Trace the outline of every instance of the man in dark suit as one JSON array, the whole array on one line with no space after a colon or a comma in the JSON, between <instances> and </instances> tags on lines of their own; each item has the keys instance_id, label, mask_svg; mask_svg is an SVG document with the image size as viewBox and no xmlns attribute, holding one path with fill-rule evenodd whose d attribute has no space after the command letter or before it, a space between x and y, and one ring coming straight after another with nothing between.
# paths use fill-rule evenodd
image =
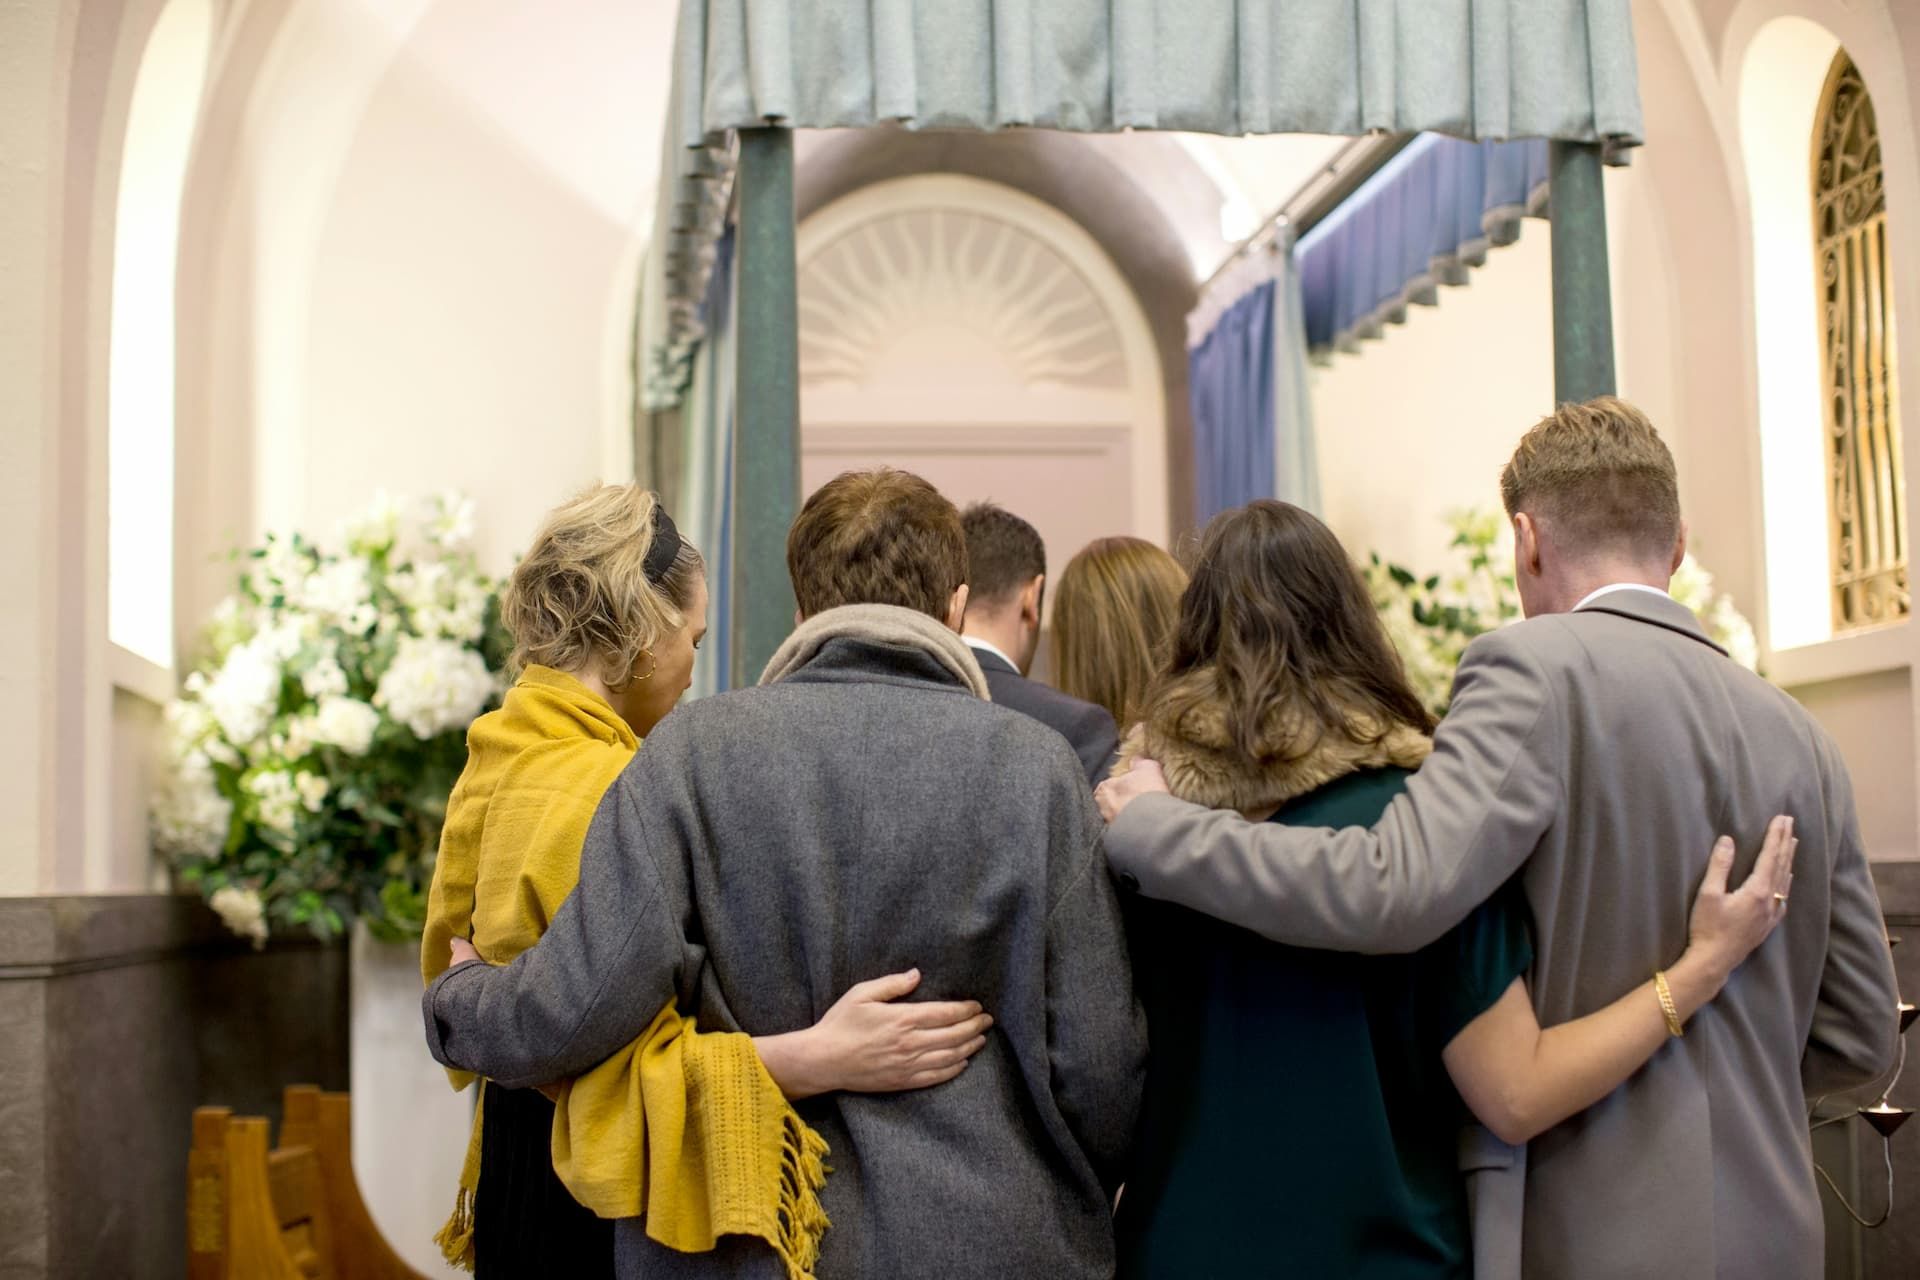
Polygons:
<instances>
[{"instance_id":1,"label":"man in dark suit","mask_svg":"<svg viewBox=\"0 0 1920 1280\"><path fill-rule=\"evenodd\" d=\"M1098 783L1106 774L1117 749L1117 728L1110 713L1027 677L1039 642L1046 572L1045 546L1032 524L990 503L977 503L962 515L968 551L970 595L962 634L985 675L993 701L1034 718L1063 735L1077 754L1091 782Z\"/></svg>"}]
</instances>

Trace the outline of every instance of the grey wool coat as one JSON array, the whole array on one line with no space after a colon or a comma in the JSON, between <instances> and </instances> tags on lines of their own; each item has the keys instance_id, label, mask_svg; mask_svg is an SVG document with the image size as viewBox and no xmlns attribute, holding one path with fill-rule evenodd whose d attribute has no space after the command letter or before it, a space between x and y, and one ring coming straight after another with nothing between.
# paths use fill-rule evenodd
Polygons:
<instances>
[{"instance_id":1,"label":"grey wool coat","mask_svg":"<svg viewBox=\"0 0 1920 1280\"><path fill-rule=\"evenodd\" d=\"M815 642L777 683L693 702L661 723L602 802L584 846L580 882L540 942L507 967L462 966L441 977L424 997L428 1040L435 1058L517 1087L577 1074L635 1038L670 998L704 1028L771 1034L809 1027L855 982L917 966L925 976L915 999L978 999L995 1018L986 1046L955 1081L923 1091L885 1095L832 1094L796 1104L831 1147L820 1280L1111 1276L1114 1261L1109 1209L1136 1117L1145 1057L1144 1024L1134 1000L1119 910L1101 849L1101 825L1078 760L1056 732L974 695L939 645L876 641L858 624L836 629L833 610L810 621ZM676 1255L652 1243L638 1218L618 1223L622 1277L782 1276L763 1243L731 1237L710 1255Z\"/></svg>"},{"instance_id":2,"label":"grey wool coat","mask_svg":"<svg viewBox=\"0 0 1920 1280\"><path fill-rule=\"evenodd\" d=\"M1375 952L1410 951L1434 939L1519 871L1537 931L1530 993L1543 1026L1589 1014L1631 990L1684 951L1691 905L1718 834L1741 841L1734 882L1750 869L1771 817L1792 814L1799 845L1786 920L1687 1027L1612 1095L1529 1144L1519 1245L1525 1275L1546 1280L1668 1279L1799 1280L1821 1274L1822 1224L1807 1125L1808 1096L1862 1084L1890 1067L1896 1052L1897 999L1883 920L1866 864L1847 774L1833 744L1802 707L1716 650L1685 607L1650 591L1620 590L1569 614L1540 617L1480 638L1468 650L1431 756L1375 828L1321 831L1247 822L1159 795L1137 799L1108 831L1108 855L1125 883L1294 945Z\"/></svg>"}]
</instances>

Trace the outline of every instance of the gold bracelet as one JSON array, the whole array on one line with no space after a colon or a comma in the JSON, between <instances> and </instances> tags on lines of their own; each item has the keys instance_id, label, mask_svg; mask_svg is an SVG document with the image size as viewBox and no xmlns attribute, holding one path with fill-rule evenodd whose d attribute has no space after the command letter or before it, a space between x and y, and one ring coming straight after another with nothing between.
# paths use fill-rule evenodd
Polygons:
<instances>
[{"instance_id":1,"label":"gold bracelet","mask_svg":"<svg viewBox=\"0 0 1920 1280\"><path fill-rule=\"evenodd\" d=\"M1683 1036L1684 1030L1664 971L1656 971L1653 979L1663 1014L1671 1036L1677 1038Z\"/></svg>"}]
</instances>

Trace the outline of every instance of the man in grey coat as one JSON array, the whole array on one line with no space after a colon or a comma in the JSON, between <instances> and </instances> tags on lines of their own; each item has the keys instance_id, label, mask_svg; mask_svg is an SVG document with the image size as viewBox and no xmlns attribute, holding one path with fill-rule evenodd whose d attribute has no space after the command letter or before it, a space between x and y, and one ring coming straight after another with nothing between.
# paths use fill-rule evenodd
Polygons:
<instances>
[{"instance_id":1,"label":"man in grey coat","mask_svg":"<svg viewBox=\"0 0 1920 1280\"><path fill-rule=\"evenodd\" d=\"M1502 478L1527 621L1480 638L1467 650L1431 757L1373 830L1319 831L1246 821L1174 800L1151 766L1104 785L1109 857L1123 883L1295 945L1372 952L1412 951L1439 936L1518 871L1537 933L1530 993L1543 1026L1581 1017L1628 992L1685 949L1689 907L1717 832L1749 833L1738 874L1750 867L1772 814L1792 815L1799 846L1785 923L1644 1070L1593 1108L1534 1140L1528 1153L1521 1245L1525 1275L1560 1280L1679 1277L1799 1280L1821 1273L1822 1226L1807 1124L1808 1099L1872 1081L1893 1065L1898 1005L1882 914L1865 862L1847 773L1831 740L1795 701L1730 661L1665 589L1686 542L1671 455L1641 412L1611 397L1562 408L1525 436Z\"/></svg>"},{"instance_id":2,"label":"man in grey coat","mask_svg":"<svg viewBox=\"0 0 1920 1280\"><path fill-rule=\"evenodd\" d=\"M1109 1277L1115 1266L1109 1212L1139 1103L1145 1046L1117 905L1101 851L1101 824L1078 760L1056 732L986 700L984 679L959 634L967 559L957 510L920 478L885 470L843 475L809 498L789 537L788 561L804 620L757 687L692 703L664 720L605 797L585 843L579 883L540 942L504 968L462 964L436 981L423 998L428 1041L436 1059L517 1087L576 1075L634 1039L671 998L704 1029L769 1034L811 1026L853 982L917 966L920 998L978 1000L996 1021L958 1078L916 1093L818 1096L795 1105L832 1148L822 1204L831 1219L816 1273L823 1277ZM758 1240L729 1236L710 1254L675 1254L652 1242L638 1218L618 1223L619 1274L632 1277L785 1276L771 1249Z\"/></svg>"}]
</instances>

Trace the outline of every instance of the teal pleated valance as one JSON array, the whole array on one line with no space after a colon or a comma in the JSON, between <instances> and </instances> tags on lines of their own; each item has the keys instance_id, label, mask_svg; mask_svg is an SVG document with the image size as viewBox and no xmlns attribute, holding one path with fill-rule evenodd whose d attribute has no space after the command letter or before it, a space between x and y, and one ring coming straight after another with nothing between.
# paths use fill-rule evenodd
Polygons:
<instances>
[{"instance_id":1,"label":"teal pleated valance","mask_svg":"<svg viewBox=\"0 0 1920 1280\"><path fill-rule=\"evenodd\" d=\"M1026 127L1079 131L1162 129L1226 134L1436 132L1472 139L1540 137L1600 143L1613 152L1639 143L1642 132L1629 0L682 0L676 42L658 269L650 284L667 292L645 310L667 327L643 336L646 401L656 405L676 400L707 269L724 204L711 195L726 170L722 141L730 130L770 125L821 128L891 125L979 130Z\"/></svg>"},{"instance_id":2,"label":"teal pleated valance","mask_svg":"<svg viewBox=\"0 0 1920 1280\"><path fill-rule=\"evenodd\" d=\"M1437 131L1472 138L1532 136L1632 144L1641 128L1628 0L683 0L675 71L686 147L729 129L777 123L801 127L862 127L884 122L981 130L1020 126L1082 131L1152 128L1231 134Z\"/></svg>"}]
</instances>

